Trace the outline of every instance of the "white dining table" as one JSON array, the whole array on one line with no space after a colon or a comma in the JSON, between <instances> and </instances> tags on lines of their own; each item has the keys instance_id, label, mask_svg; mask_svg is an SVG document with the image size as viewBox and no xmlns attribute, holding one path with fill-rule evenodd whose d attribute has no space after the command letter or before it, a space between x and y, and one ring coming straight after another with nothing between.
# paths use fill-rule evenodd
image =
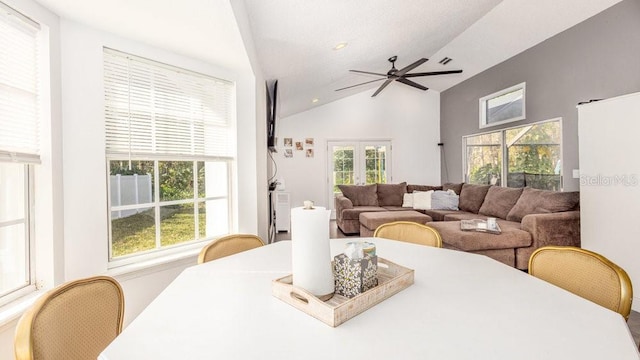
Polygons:
<instances>
[{"instance_id":1,"label":"white dining table","mask_svg":"<svg viewBox=\"0 0 640 360\"><path fill-rule=\"evenodd\" d=\"M614 360L640 359L638 351L628 327L621 315L529 275L484 256L378 238L364 238L376 244L378 256L415 270L415 284L334 328L272 296L271 281L291 273L291 241L283 241L185 269L99 356L100 360L157 359L415 359L546 359ZM332 255L339 254L352 239L331 239Z\"/></svg>"}]
</instances>

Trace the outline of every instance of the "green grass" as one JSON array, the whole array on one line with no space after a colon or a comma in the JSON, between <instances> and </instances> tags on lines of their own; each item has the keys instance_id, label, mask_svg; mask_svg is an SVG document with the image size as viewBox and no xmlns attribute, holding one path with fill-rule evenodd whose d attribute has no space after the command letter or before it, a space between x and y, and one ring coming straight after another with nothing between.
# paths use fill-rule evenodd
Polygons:
<instances>
[{"instance_id":1,"label":"green grass","mask_svg":"<svg viewBox=\"0 0 640 360\"><path fill-rule=\"evenodd\" d=\"M112 253L113 257L117 257L131 254L142 251L154 249L156 246L155 235L156 229L154 215L154 210L152 209L130 216L123 218L112 220ZM194 239L195 229L195 224L193 210L193 205L178 205L174 206L167 206L161 207L161 219L160 223L161 243L162 247L168 246L185 242ZM200 237L204 237L206 227L204 210L199 213Z\"/></svg>"}]
</instances>

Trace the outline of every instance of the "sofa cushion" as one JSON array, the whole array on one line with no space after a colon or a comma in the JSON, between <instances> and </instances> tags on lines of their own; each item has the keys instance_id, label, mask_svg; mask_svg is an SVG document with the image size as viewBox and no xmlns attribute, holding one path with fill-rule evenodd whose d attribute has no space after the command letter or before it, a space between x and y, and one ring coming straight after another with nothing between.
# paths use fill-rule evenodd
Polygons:
<instances>
[{"instance_id":1,"label":"sofa cushion","mask_svg":"<svg viewBox=\"0 0 640 360\"><path fill-rule=\"evenodd\" d=\"M402 206L403 200L403 196L407 191L407 183L403 182L398 184L377 184L377 190L378 206Z\"/></svg>"},{"instance_id":2,"label":"sofa cushion","mask_svg":"<svg viewBox=\"0 0 640 360\"><path fill-rule=\"evenodd\" d=\"M506 218L507 220L520 222L524 216L531 214L539 214L560 212L572 210L578 206L579 202L579 192L561 192L528 188L524 188L522 193L515 205L509 212Z\"/></svg>"},{"instance_id":3,"label":"sofa cushion","mask_svg":"<svg viewBox=\"0 0 640 360\"><path fill-rule=\"evenodd\" d=\"M421 210L419 211L423 213L430 216L433 220L434 221L444 221L445 216L449 214L455 214L460 212L456 210L446 210L436 209L432 209L430 210Z\"/></svg>"},{"instance_id":4,"label":"sofa cushion","mask_svg":"<svg viewBox=\"0 0 640 360\"><path fill-rule=\"evenodd\" d=\"M338 185L339 190L340 189L344 196L351 200L354 206L378 206L377 188L377 184L373 184L369 185Z\"/></svg>"},{"instance_id":5,"label":"sofa cushion","mask_svg":"<svg viewBox=\"0 0 640 360\"><path fill-rule=\"evenodd\" d=\"M506 219L509 212L517 202L522 192L522 188L512 188L497 186L491 186L486 194L484 202L479 210L479 214L504 219Z\"/></svg>"},{"instance_id":6,"label":"sofa cushion","mask_svg":"<svg viewBox=\"0 0 640 360\"><path fill-rule=\"evenodd\" d=\"M387 210L381 207L367 206L360 206L355 208L345 209L342 212L342 220L358 220L360 213L367 212L386 212Z\"/></svg>"},{"instance_id":7,"label":"sofa cushion","mask_svg":"<svg viewBox=\"0 0 640 360\"><path fill-rule=\"evenodd\" d=\"M459 206L460 210L471 212L477 214L483 203L486 195L491 185L486 185L468 184L464 183L462 187L460 194Z\"/></svg>"},{"instance_id":8,"label":"sofa cushion","mask_svg":"<svg viewBox=\"0 0 640 360\"><path fill-rule=\"evenodd\" d=\"M407 186L407 192L412 193L415 191L423 191L438 190L442 190L442 186L419 185L414 185L410 184L408 185Z\"/></svg>"},{"instance_id":9,"label":"sofa cushion","mask_svg":"<svg viewBox=\"0 0 640 360\"><path fill-rule=\"evenodd\" d=\"M462 188L464 183L446 183L442 185L442 190L445 191L449 190L450 189L454 191L455 191L456 194L460 195L461 191Z\"/></svg>"},{"instance_id":10,"label":"sofa cushion","mask_svg":"<svg viewBox=\"0 0 640 360\"><path fill-rule=\"evenodd\" d=\"M408 210L403 211L383 212L362 213L359 217L360 224L371 230L375 230L379 226L383 224L398 221L405 221L416 222L422 224L432 221L431 217L416 211Z\"/></svg>"},{"instance_id":11,"label":"sofa cushion","mask_svg":"<svg viewBox=\"0 0 640 360\"><path fill-rule=\"evenodd\" d=\"M455 221L466 220L479 219L486 220L486 216L481 215L473 213L462 211L456 211L458 212L447 214L445 214L444 217L443 221Z\"/></svg>"}]
</instances>

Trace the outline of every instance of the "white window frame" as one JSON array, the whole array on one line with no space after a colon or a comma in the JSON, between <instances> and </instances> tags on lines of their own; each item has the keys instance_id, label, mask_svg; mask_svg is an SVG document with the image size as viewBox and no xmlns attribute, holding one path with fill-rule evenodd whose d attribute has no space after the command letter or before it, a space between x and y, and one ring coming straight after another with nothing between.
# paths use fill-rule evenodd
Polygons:
<instances>
[{"instance_id":1,"label":"white window frame","mask_svg":"<svg viewBox=\"0 0 640 360\"><path fill-rule=\"evenodd\" d=\"M25 245L27 248L26 255L27 257L26 262L27 282L25 285L4 294L0 294L0 306L6 304L27 294L36 290L36 286L34 254L35 245L34 236L34 223L33 219L34 199L34 178L33 174L34 164L23 164L24 168L24 183L25 199L24 206L25 212L24 216L25 230ZM0 222L0 227L13 225L10 223L4 224Z\"/></svg>"},{"instance_id":2,"label":"white window frame","mask_svg":"<svg viewBox=\"0 0 640 360\"><path fill-rule=\"evenodd\" d=\"M479 99L479 127L484 128L491 127L522 120L526 118L526 81L483 97ZM487 116L488 104L489 101L503 95L517 91L522 90L522 113L517 116L503 120L494 122L488 122Z\"/></svg>"},{"instance_id":3,"label":"white window frame","mask_svg":"<svg viewBox=\"0 0 640 360\"><path fill-rule=\"evenodd\" d=\"M161 246L159 209L161 206L192 203L196 206L201 203L211 200L226 199L227 205L228 222L227 226L229 233L235 226L234 212L233 183L235 183L235 150L231 153L218 153L221 149L208 150L191 146L189 150L182 149L174 152L171 148L155 149L155 139L152 139L153 148L146 147L141 150L132 149L131 132L129 132L129 151L123 146L122 137L119 142L114 142L114 149L109 150L109 141L107 141L106 164L108 178L106 183L110 184L110 164L112 160L130 160L153 161L154 165L153 201L143 204L120 206L114 206L111 202L110 185L107 191L109 239L108 243L109 251L108 268L114 268L135 263L139 263L159 257L170 256L201 248L203 243L223 234L218 234L199 239L194 239L177 244ZM160 201L158 181L158 163L164 161L212 162L226 163L227 175L227 184L225 196L198 197L197 174L194 168L194 197L188 199ZM113 258L112 235L112 211L142 208L154 208L156 225L156 248ZM235 136L235 126L235 86L233 82L216 78L152 60L125 53L104 47L105 54L119 54L129 59L148 64L152 67L173 71L178 74L195 75L203 78L212 79L217 83L226 83L231 85L229 108L231 109L225 129ZM227 138L227 151L232 151L235 138ZM119 136L112 128L107 130L108 136ZM156 136L154 124L153 131L152 138ZM132 107L131 102L128 109L132 113ZM196 130L190 129L191 135Z\"/></svg>"},{"instance_id":4,"label":"white window frame","mask_svg":"<svg viewBox=\"0 0 640 360\"><path fill-rule=\"evenodd\" d=\"M24 216L23 220L10 221L0 224L0 227L15 225L17 221L24 224L26 256L25 265L26 281L24 285L0 295L0 306L7 304L36 290L35 232L34 210L35 178L34 174L35 168L40 162L40 129L43 118L43 67L46 47L42 45L45 39L45 32L40 24L25 15L5 4L0 1L0 11L8 18L21 23L20 27L34 31L35 49L36 53L34 57L35 75L35 102L32 111L33 118L27 121L18 122L20 117L16 118L11 115L4 119L0 119L0 129L5 137L0 136L0 162L8 162L20 164L24 167ZM13 88L13 84L4 84L7 89ZM25 93L29 92L27 88L18 87ZM8 130L3 126L8 125ZM25 110L21 108L23 115Z\"/></svg>"}]
</instances>

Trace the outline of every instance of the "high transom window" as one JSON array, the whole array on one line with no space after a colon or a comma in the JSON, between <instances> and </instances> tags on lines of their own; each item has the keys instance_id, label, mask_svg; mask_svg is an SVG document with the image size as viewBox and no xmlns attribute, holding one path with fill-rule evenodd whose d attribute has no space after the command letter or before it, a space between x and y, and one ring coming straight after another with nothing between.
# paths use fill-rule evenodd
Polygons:
<instances>
[{"instance_id":1,"label":"high transom window","mask_svg":"<svg viewBox=\"0 0 640 360\"><path fill-rule=\"evenodd\" d=\"M110 238L110 261L118 261L163 249L190 243L229 233L232 225L231 204L232 165L235 158L235 85L230 82L110 49L104 48L105 117L106 121L106 148L109 176Z\"/></svg>"}]
</instances>

